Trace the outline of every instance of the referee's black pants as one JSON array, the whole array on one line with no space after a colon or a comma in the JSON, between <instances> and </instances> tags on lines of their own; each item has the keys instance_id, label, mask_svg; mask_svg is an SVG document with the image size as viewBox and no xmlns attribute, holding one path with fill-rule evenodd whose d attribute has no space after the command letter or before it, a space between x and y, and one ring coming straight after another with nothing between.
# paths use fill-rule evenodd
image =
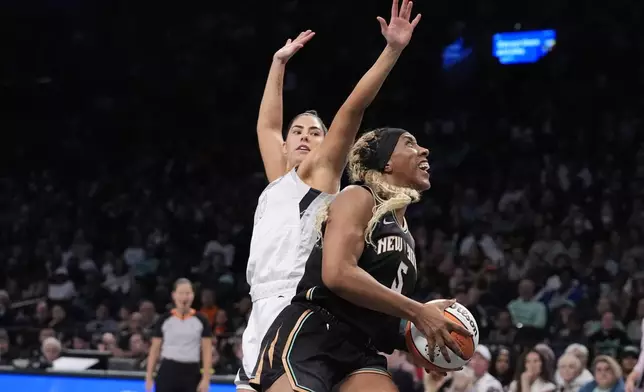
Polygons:
<instances>
[{"instance_id":1,"label":"referee's black pants","mask_svg":"<svg viewBox=\"0 0 644 392\"><path fill-rule=\"evenodd\" d=\"M163 358L155 380L155 392L196 392L201 379L201 372L199 363L183 363Z\"/></svg>"}]
</instances>

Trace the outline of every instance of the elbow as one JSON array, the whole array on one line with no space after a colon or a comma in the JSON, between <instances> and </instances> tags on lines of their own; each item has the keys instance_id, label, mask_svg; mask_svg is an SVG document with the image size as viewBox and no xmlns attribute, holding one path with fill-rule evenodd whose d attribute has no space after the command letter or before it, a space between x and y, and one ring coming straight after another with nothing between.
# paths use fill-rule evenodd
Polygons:
<instances>
[{"instance_id":1,"label":"elbow","mask_svg":"<svg viewBox=\"0 0 644 392\"><path fill-rule=\"evenodd\" d=\"M342 291L342 289L345 285L346 276L342 268L338 268L337 266L330 266L328 267L323 265L322 272L322 281L325 286L333 292Z\"/></svg>"}]
</instances>

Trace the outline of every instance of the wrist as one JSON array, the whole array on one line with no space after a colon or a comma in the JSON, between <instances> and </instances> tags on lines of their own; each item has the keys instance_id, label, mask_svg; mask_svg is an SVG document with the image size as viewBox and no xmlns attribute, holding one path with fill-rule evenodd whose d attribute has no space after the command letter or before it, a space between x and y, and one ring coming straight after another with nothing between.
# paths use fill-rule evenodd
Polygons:
<instances>
[{"instance_id":1,"label":"wrist","mask_svg":"<svg viewBox=\"0 0 644 392\"><path fill-rule=\"evenodd\" d=\"M388 43L385 48L384 52L395 56L400 56L400 55L403 51L405 47L406 46L401 47L393 46Z\"/></svg>"},{"instance_id":2,"label":"wrist","mask_svg":"<svg viewBox=\"0 0 644 392\"><path fill-rule=\"evenodd\" d=\"M417 324L419 315L422 313L423 308L423 304L419 302L413 300L409 300L410 303L405 312L406 313L406 317L404 318L415 324Z\"/></svg>"},{"instance_id":3,"label":"wrist","mask_svg":"<svg viewBox=\"0 0 644 392\"><path fill-rule=\"evenodd\" d=\"M276 65L281 66L285 66L288 61L288 59L281 58L276 55L274 55L273 58L273 64Z\"/></svg>"}]
</instances>

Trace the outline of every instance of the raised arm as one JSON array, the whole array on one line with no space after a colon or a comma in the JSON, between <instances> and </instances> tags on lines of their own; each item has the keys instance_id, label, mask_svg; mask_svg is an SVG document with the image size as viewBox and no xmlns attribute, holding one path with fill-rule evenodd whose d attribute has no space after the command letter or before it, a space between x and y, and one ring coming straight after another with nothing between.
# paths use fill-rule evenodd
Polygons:
<instances>
[{"instance_id":1,"label":"raised arm","mask_svg":"<svg viewBox=\"0 0 644 392\"><path fill-rule=\"evenodd\" d=\"M286 158L283 153L282 148L284 141L282 134L283 118L283 85L286 62L316 34L309 30L303 32L294 40L289 39L283 47L275 53L270 69L260 107L257 125L257 131L259 146L267 178L271 182L285 174L286 170Z\"/></svg>"},{"instance_id":2,"label":"raised arm","mask_svg":"<svg viewBox=\"0 0 644 392\"><path fill-rule=\"evenodd\" d=\"M415 28L420 20L420 14L410 21L412 12L413 2L408 0L403 0L399 11L398 6L399 0L393 0L390 23L388 25L382 17L377 18L383 35L386 39L387 45L375 63L361 79L335 116L325 139L315 153L303 163L301 176L308 176L312 186L324 189L324 185L335 179L339 179L345 166L348 153L359 129L365 110L373 101L403 50L408 44Z\"/></svg>"},{"instance_id":3,"label":"raised arm","mask_svg":"<svg viewBox=\"0 0 644 392\"><path fill-rule=\"evenodd\" d=\"M425 334L430 342L441 347L443 354L449 358L445 346L449 346L456 354L461 352L449 335L449 331L456 331L469 335L466 329L446 319L443 312L449 301L441 305L433 304L422 304L399 293L382 284L364 270L358 266L358 261L364 249L364 233L372 214L374 203L373 196L364 188L357 186L349 186L342 191L331 204L323 241L322 279L325 285L336 294L355 305L403 319L410 320Z\"/></svg>"}]
</instances>

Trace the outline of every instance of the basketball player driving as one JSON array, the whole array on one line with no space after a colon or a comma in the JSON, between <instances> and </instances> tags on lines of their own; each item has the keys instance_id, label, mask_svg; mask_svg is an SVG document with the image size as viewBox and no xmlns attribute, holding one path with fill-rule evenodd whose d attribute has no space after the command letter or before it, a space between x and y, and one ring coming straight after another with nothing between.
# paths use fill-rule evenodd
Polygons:
<instances>
[{"instance_id":1,"label":"basketball player driving","mask_svg":"<svg viewBox=\"0 0 644 392\"><path fill-rule=\"evenodd\" d=\"M338 384L341 391L397 391L386 371L386 361L377 351L391 352L395 348L405 349L404 338L397 333L401 317L410 320L427 336L429 345L439 348L445 357L449 357L446 346L461 357L461 351L450 335L452 331L469 337L469 331L444 317L444 309L453 302L421 304L408 298L415 284L416 272L413 240L404 221L405 206L419 199L419 192L429 188L427 150L418 146L413 136L403 130L387 128L364 135L353 147L349 161L352 179L363 183L344 190L332 203L326 220L326 203L307 211L301 209L305 196L300 203L300 216L315 223L325 221L327 227L317 228L311 237L308 224L305 238L300 238L297 252L303 256L297 263L297 296L279 315L264 319L274 321L262 340L261 351L253 372L252 387L259 391L279 392L294 391L330 391ZM411 21L412 1L403 0L399 10L398 0L393 0L390 24L378 18L387 46L376 63L361 81L335 117L328 136L313 150L297 153L304 146L286 143L286 169L299 159L297 173L303 181L325 192L334 192L339 185L340 173L350 149L345 143L347 135L355 136L365 109L373 99L399 55L409 42L421 15ZM309 126L290 127L289 138L295 131L300 138L310 129L315 130L312 122ZM380 240L385 241L381 254L378 250Z\"/></svg>"},{"instance_id":2,"label":"basketball player driving","mask_svg":"<svg viewBox=\"0 0 644 392\"><path fill-rule=\"evenodd\" d=\"M420 16L410 22L411 2L404 0L399 13L398 0L394 0L389 24L382 18L377 18L387 45L374 64L361 79L336 114L327 135L325 126L315 112L305 112L295 117L286 129L286 139L282 135L282 94L285 65L292 56L313 38L314 32L305 31L276 52L270 70L259 112L257 131L260 150L266 174L270 183L259 198L251 242L247 274L253 306L243 338L243 367L236 378L237 389L251 389L247 382L259 355L260 345L266 332L279 313L289 304L304 273L304 266L317 240L315 225L318 210L327 205L338 191L349 151L354 141L365 111L372 102L403 51L409 42Z\"/></svg>"}]
</instances>

